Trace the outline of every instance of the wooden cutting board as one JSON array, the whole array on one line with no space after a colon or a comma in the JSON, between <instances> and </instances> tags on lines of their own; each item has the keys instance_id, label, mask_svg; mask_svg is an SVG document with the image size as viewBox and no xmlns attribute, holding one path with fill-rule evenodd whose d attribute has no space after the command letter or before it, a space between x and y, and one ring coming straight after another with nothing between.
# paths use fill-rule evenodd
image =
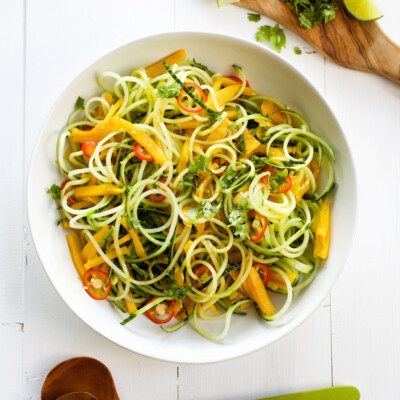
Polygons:
<instances>
[{"instance_id":1,"label":"wooden cutting board","mask_svg":"<svg viewBox=\"0 0 400 400\"><path fill-rule=\"evenodd\" d=\"M380 75L400 84L400 47L388 38L376 22L361 22L348 15L341 1L335 19L327 24L320 23L311 29L305 29L299 26L297 18L291 10L291 8L280 0L242 0L236 5L271 18L300 36L324 56L337 64L350 68Z\"/></svg>"}]
</instances>

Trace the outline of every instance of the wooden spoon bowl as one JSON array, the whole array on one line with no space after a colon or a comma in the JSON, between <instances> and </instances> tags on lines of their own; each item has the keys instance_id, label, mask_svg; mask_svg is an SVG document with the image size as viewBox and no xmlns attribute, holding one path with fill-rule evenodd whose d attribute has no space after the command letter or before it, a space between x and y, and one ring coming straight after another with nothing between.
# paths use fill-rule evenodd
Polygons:
<instances>
[{"instance_id":1,"label":"wooden spoon bowl","mask_svg":"<svg viewBox=\"0 0 400 400\"><path fill-rule=\"evenodd\" d=\"M95 359L87 357L78 357L69 359L59 364L52 369L47 376L43 385L41 396L41 400L59 400L60 398L67 400L87 400L91 399L106 400L119 400L111 373L105 365L99 361Z\"/></svg>"}]
</instances>

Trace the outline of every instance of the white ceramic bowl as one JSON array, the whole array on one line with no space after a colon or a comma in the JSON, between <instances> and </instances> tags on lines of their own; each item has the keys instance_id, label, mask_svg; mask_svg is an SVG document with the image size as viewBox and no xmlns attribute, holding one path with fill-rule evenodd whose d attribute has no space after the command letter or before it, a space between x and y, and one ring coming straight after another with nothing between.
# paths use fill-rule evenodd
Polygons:
<instances>
[{"instance_id":1,"label":"white ceramic bowl","mask_svg":"<svg viewBox=\"0 0 400 400\"><path fill-rule=\"evenodd\" d=\"M161 360L186 363L206 363L226 360L252 352L274 342L301 324L326 298L344 265L353 234L355 219L356 190L353 164L344 135L335 116L323 98L309 81L295 68L277 54L261 46L238 38L208 33L171 33L141 39L126 45L104 56L82 72L66 89L56 103L43 128L33 154L28 183L28 207L30 226L36 248L47 275L61 297L74 313L96 331L112 341L132 351ZM339 188L333 201L331 231L331 254L313 283L296 298L287 314L275 323L267 323L251 313L245 317L234 317L228 337L219 343L207 340L201 336L189 325L174 333L166 334L146 318L140 317L125 326L120 326L121 316L108 301L93 301L84 291L71 261L63 229L54 224L58 217L53 201L44 189L63 180L54 163L56 156L56 142L59 131L64 126L78 96L90 97L100 92L96 79L99 73L109 70L122 74L131 72L134 68L148 65L180 48L186 48L189 57L204 63L213 70L226 74L232 74L231 64L237 64L244 68L252 87L260 93L274 97L301 113L309 121L313 131L319 134L333 146L337 156L335 169ZM213 326L207 325L207 329L219 331L222 326L214 321Z\"/></svg>"}]
</instances>

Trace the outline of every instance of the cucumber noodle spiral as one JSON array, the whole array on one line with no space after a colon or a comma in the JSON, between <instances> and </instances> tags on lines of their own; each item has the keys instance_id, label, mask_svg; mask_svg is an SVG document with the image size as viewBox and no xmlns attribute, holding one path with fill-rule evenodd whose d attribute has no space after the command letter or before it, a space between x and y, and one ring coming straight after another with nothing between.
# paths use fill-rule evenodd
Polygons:
<instances>
[{"instance_id":1,"label":"cucumber noodle spiral","mask_svg":"<svg viewBox=\"0 0 400 400\"><path fill-rule=\"evenodd\" d=\"M234 296L247 278L253 263L268 264L270 269L280 276L284 285L280 289L266 288L286 297L286 301L273 315L262 318L272 321L282 316L290 306L294 292L301 290L311 283L318 271L318 262L312 255L314 237L311 228L321 207L321 198L327 194L333 181L333 151L327 143L309 130L309 126L301 116L285 107L276 100L266 96L243 96L246 78L242 69L234 66L242 82L239 91L223 105L219 105L213 83L222 74L214 74L189 61L183 61L155 78L150 78L143 67L126 76L104 71L97 79L104 93L86 100L84 108L73 111L58 138L57 151L59 166L69 180L61 192L62 211L71 228L77 231L83 244L91 242L109 271L111 288L108 299L125 314L125 300L134 303L137 309L121 323L126 323L163 301L183 300L180 319L164 330L171 333L192 320L196 331L210 339L219 340L227 335L233 314L244 314L240 309L252 303L252 299ZM112 132L99 141L91 158L86 158L78 143L72 141L71 130L85 126L94 127L103 121L111 106L105 95L112 96L112 103L122 100L117 116L133 123L152 138L168 161L161 165L140 159L135 154L135 140L120 129ZM176 96L161 98L157 89L176 84L173 74L183 83L195 82L213 101L216 113L189 113L179 107ZM272 173L265 170L267 166L287 172L289 176L308 179L311 186L303 198L297 200L292 190L275 195L261 180ZM268 219L268 227L259 242L250 241L248 234L238 235L231 222L232 211L256 210L259 215ZM75 190L88 184L91 174L97 185L110 183L126 190L122 193L102 196L98 201L77 210L68 200L74 197ZM146 256L139 257L131 241L126 254L122 253L119 241L126 233L121 223L123 217L134 222ZM187 184L191 166L200 158L220 161L208 163L208 171L212 178L203 195L198 195L197 186L205 172L198 170L192 185ZM257 138L264 147L264 154L246 158L239 149L241 138L245 132ZM286 124L262 124L261 105L266 99L286 116ZM313 159L328 171L330 184L317 194L317 183L309 166ZM109 259L103 244L97 242L93 236L105 226L112 228L110 242L114 244L117 257ZM202 328L199 320L224 319L226 323L221 333L214 335ZM207 141L207 136L225 122L228 115L232 120L228 135L213 141ZM186 141L188 145L188 162L181 171L178 167ZM195 272L201 265L209 278L200 281ZM281 148L281 154L269 155L270 149ZM232 178L222 182L229 168ZM162 201L152 201L149 196L161 197ZM179 128L197 121L190 129ZM207 202L211 212L202 211ZM234 280L231 271L237 272ZM288 272L294 277L290 282ZM104 113L99 113L100 104Z\"/></svg>"}]
</instances>

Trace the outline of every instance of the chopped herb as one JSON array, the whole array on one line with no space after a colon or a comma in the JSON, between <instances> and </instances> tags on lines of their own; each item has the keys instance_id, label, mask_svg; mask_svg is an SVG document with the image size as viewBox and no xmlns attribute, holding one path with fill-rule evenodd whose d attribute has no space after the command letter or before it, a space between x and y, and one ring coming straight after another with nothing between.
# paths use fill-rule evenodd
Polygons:
<instances>
[{"instance_id":1,"label":"chopped herb","mask_svg":"<svg viewBox=\"0 0 400 400\"><path fill-rule=\"evenodd\" d=\"M164 292L167 296L172 298L176 300L183 300L186 296L188 292L191 288L191 286L185 287L187 286L182 286L172 283L168 288L164 290Z\"/></svg>"},{"instance_id":2,"label":"chopped herb","mask_svg":"<svg viewBox=\"0 0 400 400\"><path fill-rule=\"evenodd\" d=\"M256 34L256 40L259 42L268 42L272 44L277 52L280 53L282 48L286 48L286 37L284 31L280 28L278 24L273 27L268 25L264 25L259 28Z\"/></svg>"},{"instance_id":3,"label":"chopped herb","mask_svg":"<svg viewBox=\"0 0 400 400\"><path fill-rule=\"evenodd\" d=\"M135 229L139 229L139 228L141 224L139 220L135 218L130 216L127 213L123 215L123 218L126 220L128 229L134 228Z\"/></svg>"},{"instance_id":4,"label":"chopped herb","mask_svg":"<svg viewBox=\"0 0 400 400\"><path fill-rule=\"evenodd\" d=\"M85 109L85 100L81 97L79 96L76 101L75 106L76 109L80 109L83 110Z\"/></svg>"},{"instance_id":5,"label":"chopped herb","mask_svg":"<svg viewBox=\"0 0 400 400\"><path fill-rule=\"evenodd\" d=\"M58 185L54 184L51 187L46 189L47 193L49 194L56 200L60 199L61 195L61 189Z\"/></svg>"},{"instance_id":6,"label":"chopped herb","mask_svg":"<svg viewBox=\"0 0 400 400\"><path fill-rule=\"evenodd\" d=\"M213 76L214 74L213 72L208 69L208 67L198 62L193 58L193 62L192 60L191 65L205 71L208 75Z\"/></svg>"},{"instance_id":7,"label":"chopped herb","mask_svg":"<svg viewBox=\"0 0 400 400\"><path fill-rule=\"evenodd\" d=\"M200 218L201 214L207 220L211 219L212 218L219 212L220 208L220 206L213 206L211 202L209 201L201 201L203 202L199 204L190 208L187 212L187 216L193 221L195 221Z\"/></svg>"},{"instance_id":8,"label":"chopped herb","mask_svg":"<svg viewBox=\"0 0 400 400\"><path fill-rule=\"evenodd\" d=\"M256 23L260 21L261 17L259 14L249 13L247 13L248 19L251 22L256 22Z\"/></svg>"},{"instance_id":9,"label":"chopped herb","mask_svg":"<svg viewBox=\"0 0 400 400\"><path fill-rule=\"evenodd\" d=\"M327 23L332 20L336 17L337 6L336 5L338 1L336 0L281 0L289 5L292 5L294 14L298 17L299 23L300 26L309 29L313 28L317 24L321 22Z\"/></svg>"},{"instance_id":10,"label":"chopped herb","mask_svg":"<svg viewBox=\"0 0 400 400\"><path fill-rule=\"evenodd\" d=\"M286 169L281 172L276 173L271 175L271 191L274 192L278 191L279 190L279 186L285 184L286 182L286 178L288 175L288 170Z\"/></svg>"},{"instance_id":11,"label":"chopped herb","mask_svg":"<svg viewBox=\"0 0 400 400\"><path fill-rule=\"evenodd\" d=\"M298 46L294 47L294 52L295 54L300 55L302 54L302 50L298 47L296 47Z\"/></svg>"},{"instance_id":12,"label":"chopped herb","mask_svg":"<svg viewBox=\"0 0 400 400\"><path fill-rule=\"evenodd\" d=\"M228 216L228 220L230 224L229 226L234 228L234 236L238 236L242 239L249 239L249 230L250 226L247 214L247 204L248 200L246 198L242 200L241 205L233 209Z\"/></svg>"},{"instance_id":13,"label":"chopped herb","mask_svg":"<svg viewBox=\"0 0 400 400\"><path fill-rule=\"evenodd\" d=\"M157 96L161 98L177 98L181 90L180 84L174 83L169 85L168 85L157 89Z\"/></svg>"},{"instance_id":14,"label":"chopped herb","mask_svg":"<svg viewBox=\"0 0 400 400\"><path fill-rule=\"evenodd\" d=\"M220 181L221 187L225 189L226 188L230 187L232 183L233 183L235 179L236 171L233 167L229 165Z\"/></svg>"},{"instance_id":15,"label":"chopped herb","mask_svg":"<svg viewBox=\"0 0 400 400\"><path fill-rule=\"evenodd\" d=\"M188 167L188 170L187 177L188 175L192 177L198 174L198 172L203 172L207 171L209 163L211 162L212 158L212 156L210 156L206 157L202 155L197 155L194 160L192 164Z\"/></svg>"}]
</instances>

